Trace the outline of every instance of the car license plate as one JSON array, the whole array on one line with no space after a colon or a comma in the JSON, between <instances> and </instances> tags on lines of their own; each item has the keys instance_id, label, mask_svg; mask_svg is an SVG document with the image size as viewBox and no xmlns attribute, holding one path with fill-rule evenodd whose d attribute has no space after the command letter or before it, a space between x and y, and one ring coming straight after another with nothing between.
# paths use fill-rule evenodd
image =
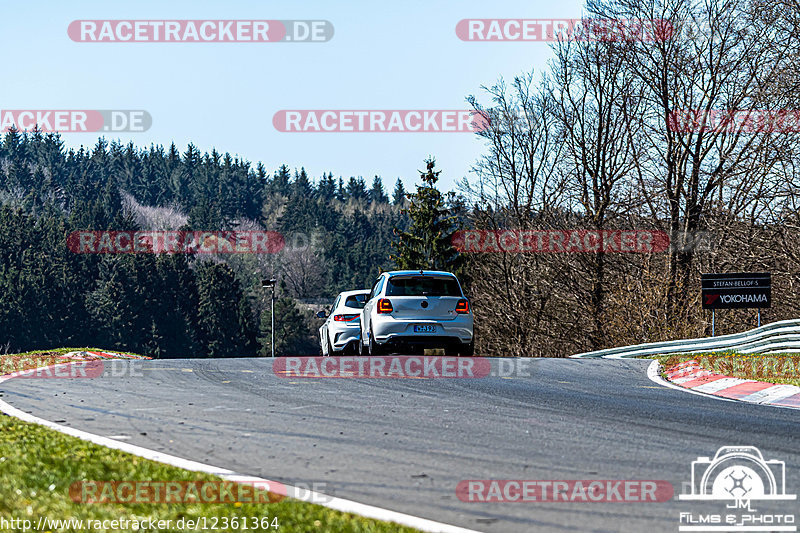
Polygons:
<instances>
[{"instance_id":1,"label":"car license plate","mask_svg":"<svg viewBox=\"0 0 800 533\"><path fill-rule=\"evenodd\" d=\"M414 325L412 330L416 333L435 333L436 331L436 325Z\"/></svg>"}]
</instances>

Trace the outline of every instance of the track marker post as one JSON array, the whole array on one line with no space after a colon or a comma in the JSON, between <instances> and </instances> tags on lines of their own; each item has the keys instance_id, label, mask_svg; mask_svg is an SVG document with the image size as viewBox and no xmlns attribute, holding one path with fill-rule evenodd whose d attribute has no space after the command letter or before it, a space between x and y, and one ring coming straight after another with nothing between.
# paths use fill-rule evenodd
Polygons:
<instances>
[{"instance_id":1,"label":"track marker post","mask_svg":"<svg viewBox=\"0 0 800 533\"><path fill-rule=\"evenodd\" d=\"M274 336L275 324L274 305L275 295L274 291L276 282L276 278L271 278L262 280L262 288L271 288L271 357L274 358L275 356L275 341Z\"/></svg>"}]
</instances>

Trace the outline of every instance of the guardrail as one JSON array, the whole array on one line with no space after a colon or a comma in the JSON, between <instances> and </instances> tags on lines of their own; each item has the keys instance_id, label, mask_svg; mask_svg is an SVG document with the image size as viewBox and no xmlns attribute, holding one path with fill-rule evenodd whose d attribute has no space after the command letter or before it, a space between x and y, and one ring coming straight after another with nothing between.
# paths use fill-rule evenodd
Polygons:
<instances>
[{"instance_id":1,"label":"guardrail","mask_svg":"<svg viewBox=\"0 0 800 533\"><path fill-rule=\"evenodd\" d=\"M662 354L708 352L734 350L741 353L756 354L764 354L780 352L800 352L800 320L794 319L775 322L744 332L721 336L696 339L677 340L636 345L582 353L571 356L573 358L628 358Z\"/></svg>"}]
</instances>

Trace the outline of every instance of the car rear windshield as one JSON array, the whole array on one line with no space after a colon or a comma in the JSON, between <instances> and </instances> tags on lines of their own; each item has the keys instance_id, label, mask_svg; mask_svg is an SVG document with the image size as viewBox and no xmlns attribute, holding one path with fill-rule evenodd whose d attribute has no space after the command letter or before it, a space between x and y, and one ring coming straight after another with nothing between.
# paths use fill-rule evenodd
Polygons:
<instances>
[{"instance_id":1,"label":"car rear windshield","mask_svg":"<svg viewBox=\"0 0 800 533\"><path fill-rule=\"evenodd\" d=\"M418 277L398 277L390 278L386 291L386 296L454 296L458 297L462 296L461 290L455 278L449 277L441 277L422 276Z\"/></svg>"},{"instance_id":2,"label":"car rear windshield","mask_svg":"<svg viewBox=\"0 0 800 533\"><path fill-rule=\"evenodd\" d=\"M347 297L344 305L347 307L357 309L363 309L365 305L366 299L366 294L360 294L358 295L352 295Z\"/></svg>"}]
</instances>

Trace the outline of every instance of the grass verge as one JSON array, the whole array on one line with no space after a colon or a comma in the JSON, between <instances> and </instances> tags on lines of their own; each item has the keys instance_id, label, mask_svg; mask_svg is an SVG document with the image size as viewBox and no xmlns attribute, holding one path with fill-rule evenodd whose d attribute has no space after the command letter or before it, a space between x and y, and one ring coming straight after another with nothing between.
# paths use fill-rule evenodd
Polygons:
<instances>
[{"instance_id":1,"label":"grass verge","mask_svg":"<svg viewBox=\"0 0 800 533\"><path fill-rule=\"evenodd\" d=\"M723 352L704 352L689 354L666 354L644 357L648 359L658 359L662 366L662 377L664 369L688 360L696 360L702 368L717 373L739 378L800 386L800 354L781 353L771 354L744 354L733 351Z\"/></svg>"},{"instance_id":2,"label":"grass verge","mask_svg":"<svg viewBox=\"0 0 800 533\"><path fill-rule=\"evenodd\" d=\"M74 483L85 481L161 481L195 482L220 481L215 476L188 471L90 443L35 424L31 424L0 414L0 531L23 531L23 523L8 520L30 520L32 524L45 517L50 520L83 520L82 528L75 522L58 526L52 523L43 531L131 531L136 522L139 532L176 532L189 530L186 526L178 527L179 520L206 520L208 532L213 520L217 531L349 532L371 533L418 531L411 528L340 512L298 500L269 498L270 503L140 503L134 504L112 503L82 503L80 492L69 492ZM87 526L88 520L106 522L102 528ZM168 527L150 527L159 520L171 521ZM128 521L115 527L111 520Z\"/></svg>"},{"instance_id":3,"label":"grass verge","mask_svg":"<svg viewBox=\"0 0 800 533\"><path fill-rule=\"evenodd\" d=\"M55 349L31 351L22 353L8 354L0 354L0 376L14 372L28 370L43 366L47 366L60 363L66 363L70 360L59 357L69 352L82 351L105 352L108 350L93 348L55 348ZM130 352L115 351L112 353L131 355L137 357L142 357ZM98 360L103 358L96 357Z\"/></svg>"}]
</instances>

